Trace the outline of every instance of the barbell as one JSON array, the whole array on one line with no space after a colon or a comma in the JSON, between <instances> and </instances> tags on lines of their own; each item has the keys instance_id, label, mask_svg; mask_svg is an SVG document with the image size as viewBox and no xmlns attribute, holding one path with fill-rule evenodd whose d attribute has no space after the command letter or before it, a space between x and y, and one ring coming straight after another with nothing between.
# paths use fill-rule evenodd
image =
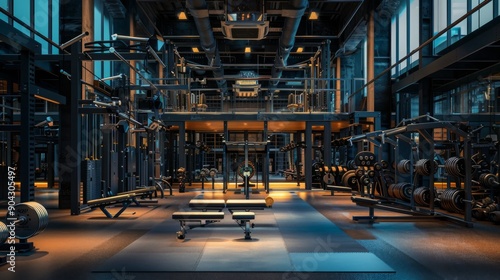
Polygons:
<instances>
[{"instance_id":1,"label":"barbell","mask_svg":"<svg viewBox=\"0 0 500 280\"><path fill-rule=\"evenodd\" d=\"M7 223L9 224L14 220L15 228L15 237L19 239L28 239L42 232L48 224L48 213L45 208L37 202L31 201L16 204L13 211L9 211L7 215ZM4 243L10 235L7 225L0 223L0 243Z\"/></svg>"}]
</instances>

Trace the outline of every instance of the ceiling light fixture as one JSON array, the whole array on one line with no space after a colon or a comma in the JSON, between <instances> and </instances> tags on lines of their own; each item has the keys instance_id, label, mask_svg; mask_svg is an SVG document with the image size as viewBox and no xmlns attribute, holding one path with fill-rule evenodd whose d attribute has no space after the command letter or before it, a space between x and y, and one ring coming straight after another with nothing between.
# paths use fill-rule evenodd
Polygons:
<instances>
[{"instance_id":1,"label":"ceiling light fixture","mask_svg":"<svg viewBox=\"0 0 500 280\"><path fill-rule=\"evenodd\" d=\"M178 19L181 20L187 20L187 16L186 12L182 11L178 13Z\"/></svg>"},{"instance_id":2,"label":"ceiling light fixture","mask_svg":"<svg viewBox=\"0 0 500 280\"><path fill-rule=\"evenodd\" d=\"M247 47L249 46L245 47L245 48L244 52L247 53L251 53L251 47Z\"/></svg>"},{"instance_id":3,"label":"ceiling light fixture","mask_svg":"<svg viewBox=\"0 0 500 280\"><path fill-rule=\"evenodd\" d=\"M318 20L319 16L319 13L317 11L313 10L312 9L309 15L309 18L307 19L312 20Z\"/></svg>"},{"instance_id":4,"label":"ceiling light fixture","mask_svg":"<svg viewBox=\"0 0 500 280\"><path fill-rule=\"evenodd\" d=\"M201 51L197 48L199 47L192 47L192 52L194 53L198 53Z\"/></svg>"},{"instance_id":5,"label":"ceiling light fixture","mask_svg":"<svg viewBox=\"0 0 500 280\"><path fill-rule=\"evenodd\" d=\"M304 50L304 48L302 47L298 47L296 51L298 53L302 53Z\"/></svg>"}]
</instances>

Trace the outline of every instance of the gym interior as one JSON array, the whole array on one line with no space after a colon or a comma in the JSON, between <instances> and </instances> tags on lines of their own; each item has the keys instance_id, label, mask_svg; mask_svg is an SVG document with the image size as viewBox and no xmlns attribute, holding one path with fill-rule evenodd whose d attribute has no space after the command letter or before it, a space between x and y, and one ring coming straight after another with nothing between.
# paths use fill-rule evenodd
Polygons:
<instances>
[{"instance_id":1,"label":"gym interior","mask_svg":"<svg viewBox=\"0 0 500 280\"><path fill-rule=\"evenodd\" d=\"M500 0L255 0L0 0L0 279L235 279L436 279L497 279L500 265L499 95L500 91Z\"/></svg>"}]
</instances>

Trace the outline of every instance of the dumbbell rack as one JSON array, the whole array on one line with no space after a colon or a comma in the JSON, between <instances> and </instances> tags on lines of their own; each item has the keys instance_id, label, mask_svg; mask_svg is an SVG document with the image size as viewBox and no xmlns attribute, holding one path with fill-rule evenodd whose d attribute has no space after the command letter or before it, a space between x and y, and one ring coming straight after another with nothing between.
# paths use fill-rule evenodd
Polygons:
<instances>
[{"instance_id":1,"label":"dumbbell rack","mask_svg":"<svg viewBox=\"0 0 500 280\"><path fill-rule=\"evenodd\" d=\"M393 221L398 220L425 219L444 219L460 223L469 227L473 227L471 214L472 206L471 175L472 163L466 159L463 163L464 168L463 185L463 200L464 204L463 219L459 217L436 210L434 203L434 196L435 190L433 176L429 176L430 186L430 205L427 207L420 207L415 205L415 201L413 195L409 198L410 203L383 195L379 197L364 195L362 192L360 197L353 196L351 200L360 206L364 206L369 208L369 212L368 216L354 216L352 220L373 222L379 220L389 220ZM361 135L353 136L350 141L350 143L366 139L371 142L382 144L388 143L395 147L395 155L399 155L398 146L398 141L402 140L409 143L411 139L403 134L415 132L419 133L421 141L426 140L430 147L434 147L434 142L432 136L426 131L430 129L443 128L454 133L463 139L463 158L471 158L471 150L470 135L466 132L461 130L450 122L442 122L434 119L428 122L412 123L407 125L383 131L376 131ZM374 211L375 208L408 215L409 216L393 216L387 217L375 216ZM413 173L413 160L409 161L410 172ZM412 194L415 189L413 179L410 183ZM396 170L396 181L398 175Z\"/></svg>"}]
</instances>

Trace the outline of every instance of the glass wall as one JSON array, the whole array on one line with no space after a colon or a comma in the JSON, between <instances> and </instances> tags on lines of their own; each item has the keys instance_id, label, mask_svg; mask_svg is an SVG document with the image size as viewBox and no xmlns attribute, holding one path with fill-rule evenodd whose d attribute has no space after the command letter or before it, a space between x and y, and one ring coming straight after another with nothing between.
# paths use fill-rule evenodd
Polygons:
<instances>
[{"instance_id":1,"label":"glass wall","mask_svg":"<svg viewBox=\"0 0 500 280\"><path fill-rule=\"evenodd\" d=\"M6 0L0 0L0 7L4 9L16 18L57 44L59 44L59 0ZM16 28L26 35L31 37L41 44L42 54L47 54L58 53L58 48L54 46L50 45L48 41L36 35L17 21L10 20L8 16L3 13L0 13L0 19L10 23Z\"/></svg>"},{"instance_id":2,"label":"glass wall","mask_svg":"<svg viewBox=\"0 0 500 280\"><path fill-rule=\"evenodd\" d=\"M438 38L433 43L434 53L438 54L446 48L482 26L489 22L495 17L499 15L499 0L493 0L476 12L459 22ZM485 0L435 0L433 6L433 14L434 24L433 28L434 34L437 34L456 21L483 2Z\"/></svg>"},{"instance_id":3,"label":"glass wall","mask_svg":"<svg viewBox=\"0 0 500 280\"><path fill-rule=\"evenodd\" d=\"M398 12L392 17L391 24L391 63L394 64L406 56L414 50L420 45L420 0L402 0ZM417 52L408 58L402 61L398 66L393 68L391 74L394 76L399 76L418 64L419 53Z\"/></svg>"},{"instance_id":4,"label":"glass wall","mask_svg":"<svg viewBox=\"0 0 500 280\"><path fill-rule=\"evenodd\" d=\"M111 40L112 29L112 25L110 23L110 17L108 12L104 5L103 0L94 0L94 41L107 41ZM111 76L111 61L94 61L94 73L96 76L96 78L103 78ZM111 83L108 80L107 83Z\"/></svg>"}]
</instances>

